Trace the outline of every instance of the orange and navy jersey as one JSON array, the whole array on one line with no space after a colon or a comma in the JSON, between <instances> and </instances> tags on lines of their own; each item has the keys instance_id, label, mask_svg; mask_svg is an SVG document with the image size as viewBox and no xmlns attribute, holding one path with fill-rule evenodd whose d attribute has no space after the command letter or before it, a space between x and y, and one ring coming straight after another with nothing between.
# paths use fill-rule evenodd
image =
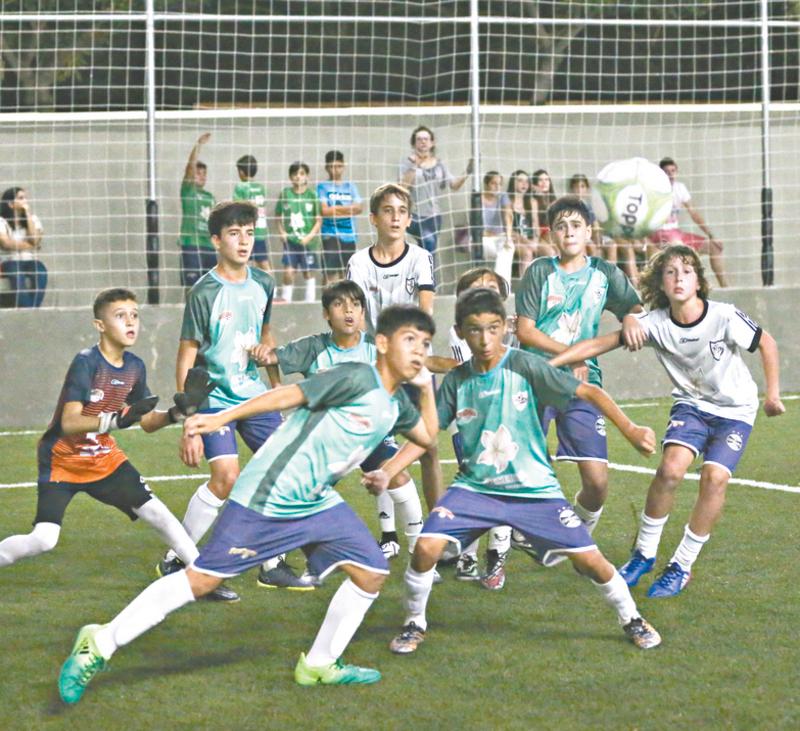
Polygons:
<instances>
[{"instance_id":1,"label":"orange and navy jersey","mask_svg":"<svg viewBox=\"0 0 800 731\"><path fill-rule=\"evenodd\" d=\"M150 395L146 380L146 369L141 359L129 352L123 353L123 366L115 367L101 355L98 345L77 353L71 364L62 387L55 413L47 430L38 444L39 483L59 482L87 483L103 479L115 471L127 458L109 434L88 433L64 435L60 426L64 404L75 401L83 403L82 415L95 416L105 412L113 412Z\"/></svg>"}]
</instances>

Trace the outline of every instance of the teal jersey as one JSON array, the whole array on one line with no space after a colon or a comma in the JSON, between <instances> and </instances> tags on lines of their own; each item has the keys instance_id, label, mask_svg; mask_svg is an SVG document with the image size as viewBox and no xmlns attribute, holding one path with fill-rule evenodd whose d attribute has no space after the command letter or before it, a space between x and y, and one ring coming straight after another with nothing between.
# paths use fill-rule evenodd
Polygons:
<instances>
[{"instance_id":1,"label":"teal jersey","mask_svg":"<svg viewBox=\"0 0 800 731\"><path fill-rule=\"evenodd\" d=\"M267 205L266 190L263 184L253 181L243 181L236 184L233 193L233 200L238 201L245 201L249 202L255 206L257 210L257 218L255 224L255 238L260 239L266 239L267 235Z\"/></svg>"},{"instance_id":2,"label":"teal jersey","mask_svg":"<svg viewBox=\"0 0 800 731\"><path fill-rule=\"evenodd\" d=\"M406 433L419 422L419 414L401 387L392 395L385 388L374 366L361 363L343 363L298 383L308 403L295 410L254 455L235 483L230 499L265 516L284 518L304 517L330 508L343 501L333 486L356 467L394 430Z\"/></svg>"},{"instance_id":3,"label":"teal jersey","mask_svg":"<svg viewBox=\"0 0 800 731\"><path fill-rule=\"evenodd\" d=\"M181 340L196 340L200 345L196 365L205 365L215 386L207 402L210 408L228 408L265 392L267 388L260 377L256 363L251 360L247 351L250 347L260 342L262 327L270 322L274 285L273 277L261 270L249 266L247 279L241 283L231 283L219 277L214 268L198 280L187 296L181 331Z\"/></svg>"},{"instance_id":4,"label":"teal jersey","mask_svg":"<svg viewBox=\"0 0 800 731\"><path fill-rule=\"evenodd\" d=\"M300 373L305 377L344 362L358 362L373 365L376 361L377 352L373 337L362 332L360 342L352 348L340 348L336 343L331 332L296 339L277 349L276 353L281 371L285 374Z\"/></svg>"},{"instance_id":5,"label":"teal jersey","mask_svg":"<svg viewBox=\"0 0 800 731\"><path fill-rule=\"evenodd\" d=\"M536 328L556 341L568 345L597 336L603 309L610 310L620 321L635 306L641 303L638 295L625 275L615 266L595 257L587 257L587 265L573 273L564 272L559 265L559 257L543 257L535 260L526 271L516 295L516 313L534 321ZM587 361L590 383L602 386L602 375L596 357ZM527 350L551 358L552 354L522 346Z\"/></svg>"},{"instance_id":6,"label":"teal jersey","mask_svg":"<svg viewBox=\"0 0 800 731\"><path fill-rule=\"evenodd\" d=\"M444 377L437 396L439 424L446 425L455 420L462 441L464 458L452 485L481 493L524 498L543 498L564 497L550 462L546 442L539 415L547 404L563 409L574 396L579 383L572 375L549 366L542 357L509 347L498 365L489 372L483 373L474 370L471 359L452 370Z\"/></svg>"}]
</instances>

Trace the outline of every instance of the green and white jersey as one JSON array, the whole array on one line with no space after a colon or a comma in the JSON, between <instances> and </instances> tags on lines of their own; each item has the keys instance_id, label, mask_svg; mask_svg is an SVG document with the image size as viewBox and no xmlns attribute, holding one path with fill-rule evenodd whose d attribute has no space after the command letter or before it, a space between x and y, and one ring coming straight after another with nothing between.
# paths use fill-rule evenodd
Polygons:
<instances>
[{"instance_id":1,"label":"green and white jersey","mask_svg":"<svg viewBox=\"0 0 800 731\"><path fill-rule=\"evenodd\" d=\"M315 192L308 188L302 193L295 193L291 187L283 189L277 202L275 210L275 215L281 218L286 232L288 242L300 245L300 240L309 234L315 223L317 216L321 216L321 204ZM317 236L305 247L312 250L319 247L319 237Z\"/></svg>"},{"instance_id":2,"label":"green and white jersey","mask_svg":"<svg viewBox=\"0 0 800 731\"><path fill-rule=\"evenodd\" d=\"M298 384L306 398L307 404L295 410L254 455L235 483L230 499L245 507L270 517L295 518L307 516L330 508L343 500L334 489L335 484L357 466L393 431L406 432L416 425L420 417L403 389L399 388L393 395L386 390L375 367L360 363L344 363L316 374Z\"/></svg>"},{"instance_id":3,"label":"green and white jersey","mask_svg":"<svg viewBox=\"0 0 800 731\"><path fill-rule=\"evenodd\" d=\"M266 239L267 235L267 205L266 190L263 184L253 181L243 181L236 184L233 193L233 200L238 201L246 201L254 205L257 209L257 217L255 225L255 238L260 239Z\"/></svg>"},{"instance_id":4,"label":"green and white jersey","mask_svg":"<svg viewBox=\"0 0 800 731\"><path fill-rule=\"evenodd\" d=\"M180 188L181 207L182 213L179 243L181 247L197 247L213 250L213 246L208 229L208 221L210 213L216 203L212 193L197 186L193 181L183 181Z\"/></svg>"},{"instance_id":5,"label":"green and white jersey","mask_svg":"<svg viewBox=\"0 0 800 731\"><path fill-rule=\"evenodd\" d=\"M524 498L541 498L564 497L549 460L547 446L539 415L548 404L562 410L574 396L579 383L572 375L549 366L542 357L509 347L498 365L489 372L483 373L474 370L471 359L452 370L444 378L437 395L437 408L440 425L448 425L455 419L462 441L464 458L452 485L482 493Z\"/></svg>"},{"instance_id":6,"label":"green and white jersey","mask_svg":"<svg viewBox=\"0 0 800 731\"><path fill-rule=\"evenodd\" d=\"M526 272L516 295L516 314L532 319L538 329L556 341L568 345L596 336L603 310L608 309L620 320L636 305L641 304L639 297L626 276L615 266L599 258L586 256L587 264L577 272L567 273L559 265L559 257L542 257L534 260ZM596 359L587 360L590 384L602 385L602 375ZM551 358L551 354L522 346L526 350Z\"/></svg>"},{"instance_id":7,"label":"green and white jersey","mask_svg":"<svg viewBox=\"0 0 800 731\"><path fill-rule=\"evenodd\" d=\"M270 322L274 285L274 280L267 272L249 266L247 279L241 283L234 283L223 280L213 268L197 281L188 294L181 331L181 339L192 340L200 343L196 365L204 365L216 386L209 396L208 402L209 408L226 408L241 403L268 390L261 378L256 363L251 360L247 351L250 347L260 342L262 326Z\"/></svg>"},{"instance_id":8,"label":"green and white jersey","mask_svg":"<svg viewBox=\"0 0 800 731\"><path fill-rule=\"evenodd\" d=\"M373 337L362 332L360 342L352 348L341 348L336 344L332 333L328 333L312 335L297 339L277 348L276 353L281 371L285 374L300 373L305 377L330 368L344 362L358 362L373 365L376 361L377 353Z\"/></svg>"}]
</instances>

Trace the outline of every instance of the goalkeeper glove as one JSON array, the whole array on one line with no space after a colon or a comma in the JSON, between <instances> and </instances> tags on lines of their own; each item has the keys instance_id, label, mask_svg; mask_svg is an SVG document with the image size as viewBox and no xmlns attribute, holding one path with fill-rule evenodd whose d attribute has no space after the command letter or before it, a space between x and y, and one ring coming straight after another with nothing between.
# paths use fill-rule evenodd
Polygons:
<instances>
[{"instance_id":1,"label":"goalkeeper glove","mask_svg":"<svg viewBox=\"0 0 800 731\"><path fill-rule=\"evenodd\" d=\"M158 395L152 395L128 405L116 412L104 412L99 415L100 422L99 435L117 429L122 429L127 428L140 421L142 417L154 409L159 399Z\"/></svg>"},{"instance_id":2,"label":"goalkeeper glove","mask_svg":"<svg viewBox=\"0 0 800 731\"><path fill-rule=\"evenodd\" d=\"M184 390L174 394L174 405L168 411L170 420L174 423L180 421L189 416L195 414L205 401L215 386L214 382L210 381L208 371L201 367L192 367L188 372L184 384Z\"/></svg>"}]
</instances>

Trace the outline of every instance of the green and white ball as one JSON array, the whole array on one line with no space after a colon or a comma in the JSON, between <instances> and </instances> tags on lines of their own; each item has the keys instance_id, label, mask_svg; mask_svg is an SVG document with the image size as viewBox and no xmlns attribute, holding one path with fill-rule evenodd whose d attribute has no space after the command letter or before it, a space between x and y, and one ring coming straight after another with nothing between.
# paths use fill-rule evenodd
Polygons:
<instances>
[{"instance_id":1,"label":"green and white ball","mask_svg":"<svg viewBox=\"0 0 800 731\"><path fill-rule=\"evenodd\" d=\"M643 158L636 157L609 163L599 171L593 191L592 204L599 223L608 236L623 239L640 239L662 227L669 217L673 203L671 186L668 176L659 166Z\"/></svg>"}]
</instances>

